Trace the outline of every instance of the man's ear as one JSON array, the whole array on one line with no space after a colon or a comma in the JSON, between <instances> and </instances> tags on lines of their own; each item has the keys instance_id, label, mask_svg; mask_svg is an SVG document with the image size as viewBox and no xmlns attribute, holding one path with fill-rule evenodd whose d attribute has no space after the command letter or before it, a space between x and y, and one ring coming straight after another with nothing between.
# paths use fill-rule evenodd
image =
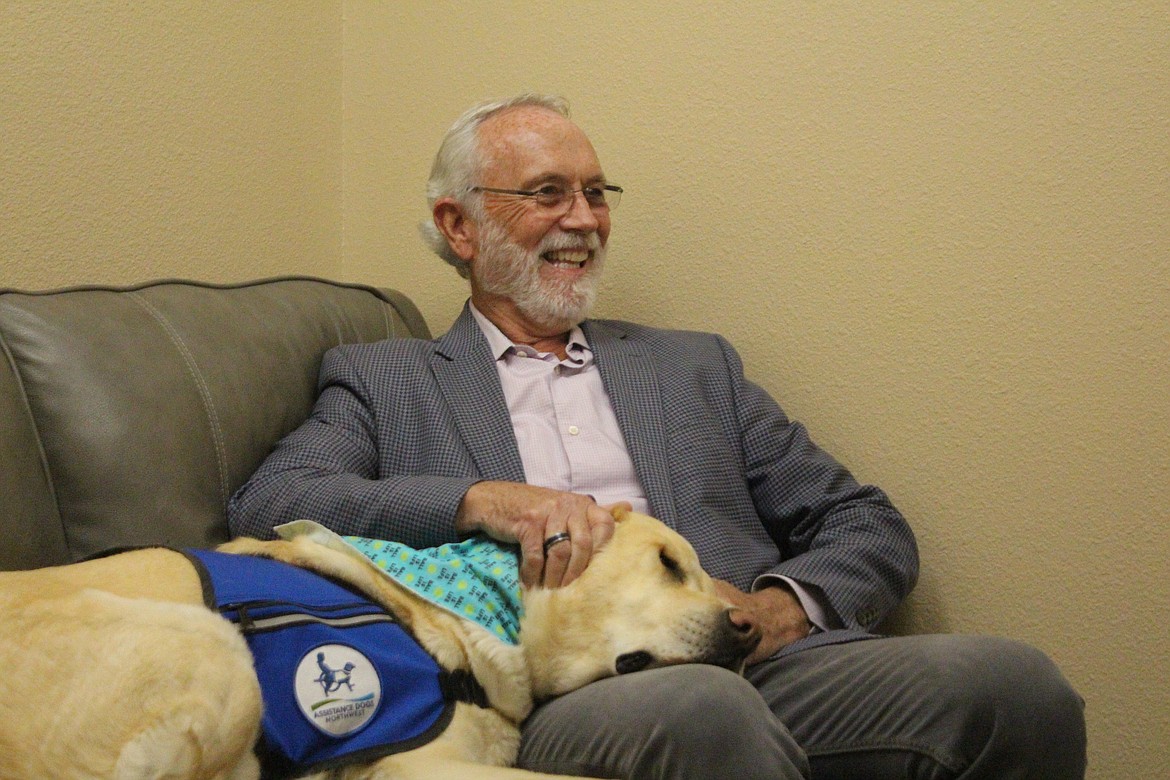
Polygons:
<instances>
[{"instance_id":1,"label":"man's ear","mask_svg":"<svg viewBox=\"0 0 1170 780\"><path fill-rule=\"evenodd\" d=\"M443 234L452 250L464 261L469 261L474 258L477 248L477 233L476 224L467 215L462 205L451 197L438 199L433 206L432 216L435 226Z\"/></svg>"}]
</instances>

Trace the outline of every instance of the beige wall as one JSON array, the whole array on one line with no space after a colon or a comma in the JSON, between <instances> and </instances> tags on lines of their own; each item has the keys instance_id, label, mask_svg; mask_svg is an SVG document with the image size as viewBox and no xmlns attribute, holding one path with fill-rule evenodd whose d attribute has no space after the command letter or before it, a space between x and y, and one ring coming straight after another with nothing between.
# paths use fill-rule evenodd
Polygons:
<instances>
[{"instance_id":1,"label":"beige wall","mask_svg":"<svg viewBox=\"0 0 1170 780\"><path fill-rule=\"evenodd\" d=\"M313 272L402 288L417 301L437 332L448 327L465 295L459 278L423 249L415 231L429 159L445 126L470 102L527 88L564 92L597 147L610 177L629 190L615 218L610 270L600 314L724 332L740 347L751 375L861 477L887 487L919 532L925 566L922 584L894 625L901 631L995 632L1037 644L1056 658L1088 701L1093 780L1161 777L1170 758L1170 634L1161 622L1170 603L1170 368L1170 13L1163 2L1039 4L580 3L336 2L119 7L45 4L0 12L3 208L0 283L32 286L177 275L229 280L282 272Z\"/></svg>"},{"instance_id":2,"label":"beige wall","mask_svg":"<svg viewBox=\"0 0 1170 780\"><path fill-rule=\"evenodd\" d=\"M342 16L340 3L281 3L47 2L0 0L0 286L47 287L86 282L127 283L155 277L192 276L218 281L294 272L339 275L341 255L341 158Z\"/></svg>"}]
</instances>

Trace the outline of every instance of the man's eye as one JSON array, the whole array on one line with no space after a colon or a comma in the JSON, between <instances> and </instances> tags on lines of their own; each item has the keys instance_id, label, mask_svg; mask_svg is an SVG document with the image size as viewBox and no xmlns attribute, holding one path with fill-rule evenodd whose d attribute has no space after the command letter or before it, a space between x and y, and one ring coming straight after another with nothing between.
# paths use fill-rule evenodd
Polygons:
<instances>
[{"instance_id":1,"label":"man's eye","mask_svg":"<svg viewBox=\"0 0 1170 780\"><path fill-rule=\"evenodd\" d=\"M600 205L606 203L606 191L599 185L594 187L587 187L583 189L583 193L587 201L591 204Z\"/></svg>"},{"instance_id":2,"label":"man's eye","mask_svg":"<svg viewBox=\"0 0 1170 780\"><path fill-rule=\"evenodd\" d=\"M535 197L543 203L554 204L561 202L565 196L565 188L550 184L541 187L535 191Z\"/></svg>"}]
</instances>

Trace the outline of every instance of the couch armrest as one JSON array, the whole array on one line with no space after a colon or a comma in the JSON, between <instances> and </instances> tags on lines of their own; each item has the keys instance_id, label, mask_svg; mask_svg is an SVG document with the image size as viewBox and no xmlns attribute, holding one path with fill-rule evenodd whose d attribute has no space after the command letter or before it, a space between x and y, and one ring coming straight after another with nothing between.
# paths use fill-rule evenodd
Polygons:
<instances>
[{"instance_id":1,"label":"couch armrest","mask_svg":"<svg viewBox=\"0 0 1170 780\"><path fill-rule=\"evenodd\" d=\"M0 291L0 344L6 365L0 368L0 534L0 568L21 568L67 562L112 546L150 544L210 546L229 538L224 513L227 500L281 438L306 418L316 397L317 373L324 351L338 344L408 336L430 338L418 309L401 293L307 278L283 278L236 285L213 285L182 281L156 282L131 288L89 287L43 293Z\"/></svg>"}]
</instances>

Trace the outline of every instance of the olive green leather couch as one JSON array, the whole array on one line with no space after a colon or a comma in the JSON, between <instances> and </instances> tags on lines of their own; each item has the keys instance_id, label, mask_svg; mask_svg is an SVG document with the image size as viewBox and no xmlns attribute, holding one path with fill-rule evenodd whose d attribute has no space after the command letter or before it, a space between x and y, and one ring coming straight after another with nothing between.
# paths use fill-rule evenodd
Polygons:
<instances>
[{"instance_id":1,"label":"olive green leather couch","mask_svg":"<svg viewBox=\"0 0 1170 780\"><path fill-rule=\"evenodd\" d=\"M324 352L336 344L409 336L431 337L415 305L399 292L308 278L281 278L234 285L214 285L183 281L154 282L130 288L89 287L47 292L0 291L0 569L24 569L71 562L110 547L156 544L207 547L228 539L224 505L279 440L307 417L315 398L318 369Z\"/></svg>"}]
</instances>

